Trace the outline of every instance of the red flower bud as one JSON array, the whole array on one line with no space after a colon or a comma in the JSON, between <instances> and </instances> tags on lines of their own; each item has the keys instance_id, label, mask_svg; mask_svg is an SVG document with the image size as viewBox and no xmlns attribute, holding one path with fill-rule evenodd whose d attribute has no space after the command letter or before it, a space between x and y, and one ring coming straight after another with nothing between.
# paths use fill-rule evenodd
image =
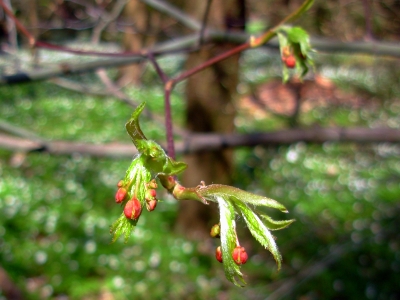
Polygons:
<instances>
[{"instance_id":1,"label":"red flower bud","mask_svg":"<svg viewBox=\"0 0 400 300\"><path fill-rule=\"evenodd\" d=\"M248 256L246 252L244 247L238 246L233 250L232 257L233 259L237 265L241 265L246 263L248 258Z\"/></svg>"},{"instance_id":2,"label":"red flower bud","mask_svg":"<svg viewBox=\"0 0 400 300\"><path fill-rule=\"evenodd\" d=\"M119 188L123 186L124 181L122 180L121 180L117 183L117 187L119 187Z\"/></svg>"},{"instance_id":3,"label":"red flower bud","mask_svg":"<svg viewBox=\"0 0 400 300\"><path fill-rule=\"evenodd\" d=\"M157 199L152 199L154 200L146 201L146 207L148 211L152 211L156 208L158 200L157 202Z\"/></svg>"},{"instance_id":4,"label":"red flower bud","mask_svg":"<svg viewBox=\"0 0 400 300\"><path fill-rule=\"evenodd\" d=\"M219 224L215 224L211 229L210 234L211 237L218 238L220 237L220 226Z\"/></svg>"},{"instance_id":5,"label":"red flower bud","mask_svg":"<svg viewBox=\"0 0 400 300\"><path fill-rule=\"evenodd\" d=\"M124 208L124 212L125 216L129 219L133 219L134 220L138 219L141 213L142 207L141 209L141 204L139 200L137 198L133 197L132 199L127 202Z\"/></svg>"},{"instance_id":6,"label":"red flower bud","mask_svg":"<svg viewBox=\"0 0 400 300\"><path fill-rule=\"evenodd\" d=\"M222 263L222 253L221 248L219 245L216 250L215 256L217 260L221 263Z\"/></svg>"},{"instance_id":7,"label":"red flower bud","mask_svg":"<svg viewBox=\"0 0 400 300\"><path fill-rule=\"evenodd\" d=\"M294 68L296 65L296 60L294 56L292 55L291 55L287 57L284 62L285 62L285 63L288 69L289 68Z\"/></svg>"},{"instance_id":8,"label":"red flower bud","mask_svg":"<svg viewBox=\"0 0 400 300\"><path fill-rule=\"evenodd\" d=\"M154 199L156 196L156 190L154 189L150 189L146 191L146 198L150 199Z\"/></svg>"},{"instance_id":9,"label":"red flower bud","mask_svg":"<svg viewBox=\"0 0 400 300\"><path fill-rule=\"evenodd\" d=\"M121 188L118 189L116 193L115 198L116 203L121 203L125 199L127 194L127 190L126 189L121 187Z\"/></svg>"}]
</instances>

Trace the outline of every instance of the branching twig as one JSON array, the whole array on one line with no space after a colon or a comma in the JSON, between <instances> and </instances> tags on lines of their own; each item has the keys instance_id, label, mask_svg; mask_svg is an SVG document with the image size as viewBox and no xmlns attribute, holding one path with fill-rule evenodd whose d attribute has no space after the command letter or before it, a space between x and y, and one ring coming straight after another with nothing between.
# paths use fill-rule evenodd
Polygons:
<instances>
[{"instance_id":1,"label":"branching twig","mask_svg":"<svg viewBox=\"0 0 400 300\"><path fill-rule=\"evenodd\" d=\"M111 13L106 15L104 14L101 15L99 24L94 28L92 38L92 43L96 44L99 42L102 31L111 23L119 17L123 10L125 6L129 0L118 0L114 5L112 10Z\"/></svg>"}]
</instances>

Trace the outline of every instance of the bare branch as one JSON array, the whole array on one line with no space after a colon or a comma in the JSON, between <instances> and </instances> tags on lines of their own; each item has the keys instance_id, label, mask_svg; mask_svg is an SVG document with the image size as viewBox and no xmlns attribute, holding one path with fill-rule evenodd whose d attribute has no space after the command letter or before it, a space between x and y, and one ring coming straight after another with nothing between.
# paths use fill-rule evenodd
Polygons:
<instances>
[{"instance_id":1,"label":"bare branch","mask_svg":"<svg viewBox=\"0 0 400 300\"><path fill-rule=\"evenodd\" d=\"M133 100L123 92L121 90L118 86L116 86L108 76L104 68L101 68L96 71L97 75L104 84L106 86L108 93L123 101L132 107L136 107L139 103Z\"/></svg>"},{"instance_id":2,"label":"bare branch","mask_svg":"<svg viewBox=\"0 0 400 300\"><path fill-rule=\"evenodd\" d=\"M7 122L3 120L0 120L0 131L2 131L33 141L43 144L43 145L47 143L47 141L43 138L39 136L35 133L24 128L22 128Z\"/></svg>"},{"instance_id":3,"label":"bare branch","mask_svg":"<svg viewBox=\"0 0 400 300\"><path fill-rule=\"evenodd\" d=\"M49 80L49 82L50 82L57 85L58 86L75 92L87 94L96 96L105 97L110 96L110 92L103 89L103 88L85 84L62 78L54 78Z\"/></svg>"},{"instance_id":4,"label":"bare branch","mask_svg":"<svg viewBox=\"0 0 400 300\"><path fill-rule=\"evenodd\" d=\"M400 129L384 128L314 128L312 129L291 129L265 133L243 134L191 134L186 136L183 140L176 143L176 153L192 153L202 151L214 151L222 148L251 147L258 145L273 145L290 144L298 142L316 143L333 142L362 143L379 143L383 142L396 143L400 143ZM79 153L93 156L119 158L130 157L137 153L135 147L131 144L120 143L100 144L93 144L80 142L60 141L46 141L46 145L40 142L27 139L19 138L0 133L0 148L6 149L14 152L21 151L25 152L43 150L56 155L68 155L74 153Z\"/></svg>"},{"instance_id":5,"label":"bare branch","mask_svg":"<svg viewBox=\"0 0 400 300\"><path fill-rule=\"evenodd\" d=\"M140 1L162 13L166 14L171 17L178 21L187 27L196 31L197 31L201 29L201 24L197 21L180 10L168 3L162 1L156 0L140 0Z\"/></svg>"}]
</instances>

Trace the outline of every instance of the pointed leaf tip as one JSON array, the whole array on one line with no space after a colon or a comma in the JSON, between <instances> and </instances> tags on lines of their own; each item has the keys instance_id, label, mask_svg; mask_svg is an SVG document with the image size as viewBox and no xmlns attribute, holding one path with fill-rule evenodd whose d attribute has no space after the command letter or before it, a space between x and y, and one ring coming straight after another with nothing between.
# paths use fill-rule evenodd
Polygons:
<instances>
[{"instance_id":1,"label":"pointed leaf tip","mask_svg":"<svg viewBox=\"0 0 400 300\"><path fill-rule=\"evenodd\" d=\"M136 108L131 117L125 125L126 129L132 140L136 147L137 145L137 141L140 140L145 140L147 139L142 131L140 127L139 121L139 117L144 108L147 102L143 102Z\"/></svg>"}]
</instances>

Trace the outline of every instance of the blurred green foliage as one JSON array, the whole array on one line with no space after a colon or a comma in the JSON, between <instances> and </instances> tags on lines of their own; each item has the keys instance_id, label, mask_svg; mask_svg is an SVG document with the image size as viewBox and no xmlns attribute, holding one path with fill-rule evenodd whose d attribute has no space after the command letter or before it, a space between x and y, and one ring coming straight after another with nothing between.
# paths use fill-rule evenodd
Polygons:
<instances>
[{"instance_id":1,"label":"blurred green foliage","mask_svg":"<svg viewBox=\"0 0 400 300\"><path fill-rule=\"evenodd\" d=\"M283 269L277 272L271 255L254 242L245 241L250 257L249 261L243 268L249 286L243 289L236 288L224 279L222 267L214 258L214 253L204 253L199 244L184 239L173 232L178 203L160 190L161 201L154 212L143 214L128 245L121 240L111 245L109 227L122 210L114 202L116 184L123 176L130 160L124 159L116 160L93 158L78 154L57 157L38 152L28 154L20 165L13 164L15 154L0 150L0 264L29 299L56 299L65 295L68 299L97 299L110 293L116 299L245 299L265 299L281 283L294 279L290 294L284 294L283 299L398 299L400 295L400 244L399 240L400 184L400 146L391 144L364 145L327 143L320 145L299 143L288 146L239 149L235 152L237 170L233 175L237 187L279 200L290 210L288 217L298 220L287 229L275 233L283 258ZM124 126L133 109L115 99L107 99L70 92L49 83L34 83L17 86L1 86L0 118L21 127L30 129L45 138L72 140L99 143L116 141L129 142ZM372 126L383 125L399 128L399 87L397 83L399 69L394 62L363 57L320 56L316 61L318 70L342 88L360 93L370 104L355 109L350 105L326 104L300 115L299 126ZM249 51L244 58L242 84L248 85L260 83L280 74L280 56L267 55L262 51ZM145 99L152 113L163 113L162 86L151 82L155 78L153 73L146 73L147 86L126 91L139 102ZM249 117L239 111L237 126L240 132L273 130L289 126L286 119L275 115L249 122ZM163 126L143 117L143 127L150 139L164 139ZM185 110L179 85L173 97L174 118L181 124ZM248 234L244 227L239 235Z\"/></svg>"}]
</instances>

